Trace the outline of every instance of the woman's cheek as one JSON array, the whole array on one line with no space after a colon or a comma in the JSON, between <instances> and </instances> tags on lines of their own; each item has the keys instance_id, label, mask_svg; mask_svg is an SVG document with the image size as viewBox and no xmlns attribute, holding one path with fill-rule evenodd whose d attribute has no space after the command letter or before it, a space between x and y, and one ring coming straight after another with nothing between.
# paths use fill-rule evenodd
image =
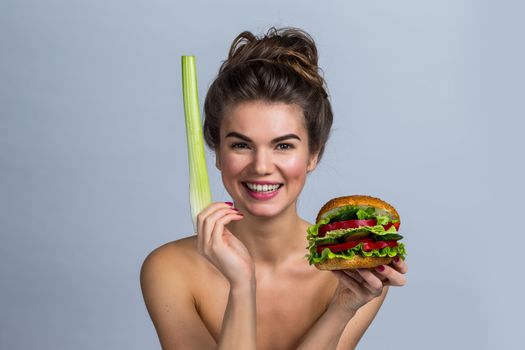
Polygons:
<instances>
[{"instance_id":1,"label":"woman's cheek","mask_svg":"<svg viewBox=\"0 0 525 350\"><path fill-rule=\"evenodd\" d=\"M221 166L221 171L229 174L236 174L240 172L244 166L244 163L242 157L237 156L233 155L226 155L222 157L221 161L222 167Z\"/></svg>"},{"instance_id":2,"label":"woman's cheek","mask_svg":"<svg viewBox=\"0 0 525 350\"><path fill-rule=\"evenodd\" d=\"M296 177L300 177L305 175L307 171L307 167L306 160L300 157L295 157L291 158L282 160L280 164L280 168L284 171L286 176L294 178Z\"/></svg>"}]
</instances>

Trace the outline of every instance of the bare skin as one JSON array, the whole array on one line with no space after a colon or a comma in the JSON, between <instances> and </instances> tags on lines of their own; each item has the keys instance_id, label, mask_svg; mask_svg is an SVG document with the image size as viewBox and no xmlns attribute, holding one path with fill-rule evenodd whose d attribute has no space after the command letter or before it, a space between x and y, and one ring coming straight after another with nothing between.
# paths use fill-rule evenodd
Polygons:
<instances>
[{"instance_id":1,"label":"bare skin","mask_svg":"<svg viewBox=\"0 0 525 350\"><path fill-rule=\"evenodd\" d=\"M289 262L275 270L270 267L263 267L257 268L256 278L257 282L256 302L257 306L257 349L296 349L299 340L326 309L337 286L337 279L328 273L321 273L303 262L304 256L291 257ZM178 271L185 283L194 287L191 293L195 299L194 307L214 340L218 342L223 318L226 308L230 286L226 278L211 264L199 256L196 236L166 245L162 249L168 254L169 250L176 251L181 249L198 261L191 270ZM176 263L177 257L173 255L173 262Z\"/></svg>"},{"instance_id":2,"label":"bare skin","mask_svg":"<svg viewBox=\"0 0 525 350\"><path fill-rule=\"evenodd\" d=\"M253 102L239 106L230 113L221 126L221 147L217 152L217 166L223 175L223 183L235 202L236 210L228 203L213 203L199 214L197 235L163 245L152 252L144 262L141 272L141 284L145 302L160 339L163 349L353 349L374 318L384 299L389 285L400 286L405 283L406 264L400 260L382 269L350 270L335 272L320 271L309 265L304 257L306 250L306 229L310 224L298 217L296 207L297 197L304 185L306 173L316 168L316 157L308 152L307 134L301 121L301 113L294 106ZM276 197L264 200L252 197L243 182L259 180L283 184ZM298 136L286 141L287 147L273 143L274 138L291 134ZM227 136L232 132L238 133L230 141Z\"/></svg>"},{"instance_id":3,"label":"bare skin","mask_svg":"<svg viewBox=\"0 0 525 350\"><path fill-rule=\"evenodd\" d=\"M197 247L197 236L192 236L157 248L148 258L149 268L157 270L157 278L166 280L161 295L156 291L148 291L148 280L143 280L146 302L160 339L163 349L189 349L193 348L214 349L219 339L221 325L228 300L229 284L225 277L209 262L199 254ZM320 271L305 262L304 254L298 253L288 263L276 269L268 267L257 269L257 349L296 349L304 336L327 309L338 286L338 279L332 273ZM343 334L338 349L353 349L375 316L386 295L386 288L381 295L364 306L359 311L350 321ZM193 316L192 320L198 323L198 327L186 321L184 327L198 329L208 334L200 335L203 345L182 344L177 338L178 334L177 328L181 327L183 320L178 320L180 304L174 299L180 294L188 295L191 302L183 306Z\"/></svg>"}]
</instances>

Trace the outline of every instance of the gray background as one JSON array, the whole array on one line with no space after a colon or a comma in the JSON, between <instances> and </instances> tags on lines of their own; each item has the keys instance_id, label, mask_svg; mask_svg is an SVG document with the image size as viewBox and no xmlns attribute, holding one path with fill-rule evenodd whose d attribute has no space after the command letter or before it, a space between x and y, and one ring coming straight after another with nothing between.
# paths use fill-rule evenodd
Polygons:
<instances>
[{"instance_id":1,"label":"gray background","mask_svg":"<svg viewBox=\"0 0 525 350\"><path fill-rule=\"evenodd\" d=\"M525 232L522 222L523 171L524 85L523 6L516 1L304 1L128 1L43 1L1 0L0 11L0 349L156 349L159 345L139 288L139 269L147 253L162 244L192 234L187 195L187 163L180 81L180 55L197 55L201 102L233 38L244 29L260 34L272 25L302 27L316 38L335 113L335 127L322 164L311 176L300 199L300 215L312 221L318 208L331 197L353 193L374 194L394 204L399 210L409 254L408 286L392 290L382 310L360 343L360 349L514 349L523 348L523 268L521 264ZM214 200L229 200L208 151Z\"/></svg>"}]
</instances>

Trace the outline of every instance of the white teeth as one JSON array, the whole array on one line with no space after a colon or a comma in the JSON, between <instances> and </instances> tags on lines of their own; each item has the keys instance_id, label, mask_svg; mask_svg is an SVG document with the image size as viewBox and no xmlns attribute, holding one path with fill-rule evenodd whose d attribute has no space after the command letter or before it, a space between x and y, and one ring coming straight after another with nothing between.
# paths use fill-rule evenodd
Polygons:
<instances>
[{"instance_id":1,"label":"white teeth","mask_svg":"<svg viewBox=\"0 0 525 350\"><path fill-rule=\"evenodd\" d=\"M279 184L273 185L259 185L250 183L246 183L246 184L250 190L257 192L271 192L277 190L280 186Z\"/></svg>"}]
</instances>

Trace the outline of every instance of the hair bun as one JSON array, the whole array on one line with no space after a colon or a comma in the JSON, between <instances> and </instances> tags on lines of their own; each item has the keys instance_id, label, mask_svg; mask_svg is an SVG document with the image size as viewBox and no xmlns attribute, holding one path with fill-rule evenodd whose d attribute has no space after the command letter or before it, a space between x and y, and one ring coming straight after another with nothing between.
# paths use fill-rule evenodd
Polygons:
<instances>
[{"instance_id":1,"label":"hair bun","mask_svg":"<svg viewBox=\"0 0 525 350\"><path fill-rule=\"evenodd\" d=\"M325 86L324 80L319 73L318 60L318 55L315 43L312 37L307 33L300 29L291 27L279 28L271 27L265 35L257 37L248 31L244 31L235 38L231 46L227 60L223 64L220 69L219 74L232 68L238 65L257 61L262 62L283 64L291 68L304 79L312 85L324 90Z\"/></svg>"},{"instance_id":2,"label":"hair bun","mask_svg":"<svg viewBox=\"0 0 525 350\"><path fill-rule=\"evenodd\" d=\"M217 76L210 86L205 98L204 109L205 118L203 126L205 141L211 149L217 150L221 141L220 131L222 122L231 109L241 103L256 101L290 104L300 107L304 118L304 125L308 134L308 149L311 155L315 155L318 162L321 158L330 133L333 118L333 114L325 83L318 65L317 48L311 36L303 30L289 27L278 29L273 27L259 37L248 31L241 32L232 42L227 59L222 63Z\"/></svg>"}]
</instances>

